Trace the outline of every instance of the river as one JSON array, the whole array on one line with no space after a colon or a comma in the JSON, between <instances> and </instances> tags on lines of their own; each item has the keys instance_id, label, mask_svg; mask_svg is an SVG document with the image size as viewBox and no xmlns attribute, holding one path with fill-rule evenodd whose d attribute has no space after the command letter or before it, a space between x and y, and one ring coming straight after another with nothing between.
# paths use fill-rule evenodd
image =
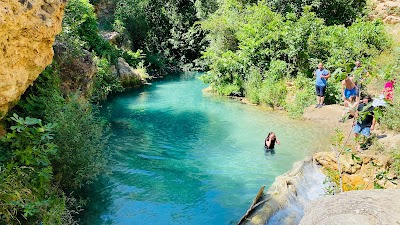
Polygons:
<instances>
[{"instance_id":1,"label":"river","mask_svg":"<svg viewBox=\"0 0 400 225\"><path fill-rule=\"evenodd\" d=\"M95 190L90 195L90 201L80 224L100 225L107 224L128 225L132 224L166 225L235 224L246 211L262 184L269 187L276 177L292 168L293 163L316 151L326 140L324 127L304 121L289 119L284 113L271 111L257 106L246 105L234 100L203 93L202 90L207 87L198 78L200 73L183 73L158 81L154 81L152 85L136 90L127 91L116 96L103 105L102 114L111 122L112 134L109 145L112 155L110 161L111 174L102 176L98 182L94 184ZM263 141L269 131L274 131L282 144L277 146L274 154L263 152Z\"/></svg>"}]
</instances>

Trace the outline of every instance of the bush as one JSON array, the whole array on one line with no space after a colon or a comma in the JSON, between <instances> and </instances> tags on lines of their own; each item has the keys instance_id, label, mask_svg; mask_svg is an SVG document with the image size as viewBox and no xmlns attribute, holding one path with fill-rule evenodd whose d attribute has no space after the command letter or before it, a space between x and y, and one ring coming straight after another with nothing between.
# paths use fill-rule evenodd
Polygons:
<instances>
[{"instance_id":1,"label":"bush","mask_svg":"<svg viewBox=\"0 0 400 225\"><path fill-rule=\"evenodd\" d=\"M10 113L17 112L25 116L31 115L41 119L18 118L14 116L14 121L25 126L9 124L13 132L7 136L10 147L0 149L0 165L4 182L0 183L0 197L2 202L11 203L7 205L0 205L6 207L3 212L7 214L2 219L7 221L24 218L30 220L29 224L42 222L44 224L76 223L72 220L72 214L76 214L76 209L70 210L70 205L66 203L71 197L65 197L66 195L79 198L79 190L96 179L99 174L106 171L107 153L105 146L109 137L106 134L107 124L97 115L97 110L92 107L87 100L81 99L74 95L64 97L60 91L61 86L57 68L53 63L44 71L35 82L34 86L29 87L18 103ZM51 124L57 124L57 126L42 126L41 121ZM14 189L22 192L16 192L9 192ZM31 190L32 185L35 185L35 189ZM39 127L30 128L31 125ZM51 127L51 133L47 132ZM13 149L25 149L24 151ZM51 140L47 144L46 140ZM23 167L19 166L23 162ZM21 131L25 132L16 134Z\"/></svg>"},{"instance_id":2,"label":"bush","mask_svg":"<svg viewBox=\"0 0 400 225\"><path fill-rule=\"evenodd\" d=\"M304 76L305 75L301 75L295 78L295 87L294 89L295 97L293 102L289 102L287 106L287 109L290 117L295 118L301 117L303 115L304 109L315 102L315 84L314 80L311 79Z\"/></svg>"},{"instance_id":3,"label":"bush","mask_svg":"<svg viewBox=\"0 0 400 225\"><path fill-rule=\"evenodd\" d=\"M111 66L108 60L104 58L94 58L97 65L98 70L94 77L93 86L91 92L91 101L97 102L105 100L112 93L120 92L124 90L121 82L119 79L117 74L112 72Z\"/></svg>"},{"instance_id":4,"label":"bush","mask_svg":"<svg viewBox=\"0 0 400 225\"><path fill-rule=\"evenodd\" d=\"M105 146L108 139L105 135L106 123L96 116L96 110L85 100L79 99L75 96L70 96L63 105L59 105L53 106L53 112L45 116L46 120L59 124L54 131L54 143L58 146L59 154L52 161L54 173L54 181L64 190L75 190L80 188L95 181L100 174L106 171L107 153Z\"/></svg>"},{"instance_id":5,"label":"bush","mask_svg":"<svg viewBox=\"0 0 400 225\"><path fill-rule=\"evenodd\" d=\"M262 77L259 69L255 68L252 68L247 76L247 79L244 84L245 94L246 98L250 100L251 103L258 104L260 103L260 94L262 83Z\"/></svg>"},{"instance_id":6,"label":"bush","mask_svg":"<svg viewBox=\"0 0 400 225\"><path fill-rule=\"evenodd\" d=\"M387 107L383 114L383 116L381 119L380 123L383 127L400 132L400 104L398 103L394 105L392 105Z\"/></svg>"},{"instance_id":7,"label":"bush","mask_svg":"<svg viewBox=\"0 0 400 225\"><path fill-rule=\"evenodd\" d=\"M350 0L352 1L344 0L296 0L292 1L282 0L271 0L273 1L268 1L268 5L272 7L276 11L284 15L288 13L294 13L300 16L303 11L304 7L311 6L312 11L316 13L318 17L323 18L328 25L338 24L342 24L349 25L354 22L357 18L362 17L365 13L366 0Z\"/></svg>"},{"instance_id":8,"label":"bush","mask_svg":"<svg viewBox=\"0 0 400 225\"><path fill-rule=\"evenodd\" d=\"M55 157L58 149L53 142L52 144L54 124L49 124L43 125L41 120L29 117L23 118L15 114L10 119L11 126L9 132L1 139L0 152L4 157L0 162L0 203L0 222L8 224L37 224L41 223L46 224L61 224L61 218L65 210L65 205L63 202L63 197L58 195L57 190L52 184L53 172L50 160Z\"/></svg>"},{"instance_id":9,"label":"bush","mask_svg":"<svg viewBox=\"0 0 400 225\"><path fill-rule=\"evenodd\" d=\"M283 107L285 104L286 95L287 93L286 84L284 80L280 80L278 81L268 78L263 81L260 92L260 99L261 103L265 104L272 107L272 108L277 107Z\"/></svg>"},{"instance_id":10,"label":"bush","mask_svg":"<svg viewBox=\"0 0 400 225\"><path fill-rule=\"evenodd\" d=\"M59 124L53 129L54 137L53 143L57 145L58 151L57 157L52 158L52 162L54 174L54 181L58 183L63 190L72 189L77 189L95 180L97 176L105 169L106 164L105 145L107 141L105 134L106 124L97 116L97 112L86 99L79 98L75 95L63 97L60 88L60 83L58 72L54 67L50 67L35 81L35 85L28 89L15 109L15 111L21 112L26 115L29 114L42 119L48 123Z\"/></svg>"},{"instance_id":11,"label":"bush","mask_svg":"<svg viewBox=\"0 0 400 225\"><path fill-rule=\"evenodd\" d=\"M243 90L252 102L261 102L273 106L285 106L285 102L279 94L283 95L288 91L283 88L283 80L295 77L299 74L306 74L310 77L318 61L326 62L325 67L332 71L338 68L349 68L356 59L364 61L376 56L390 46L382 22L368 22L357 20L350 26L346 27L342 25L326 26L323 20L317 17L315 12L310 11L310 7L305 7L300 16L290 13L283 16L272 11L262 3L250 5L245 5L238 1L232 0L223 2L220 8L206 20L202 24L203 28L208 32L207 37L211 43L203 54L204 61L209 70L204 77L204 81L208 82L213 89L222 90L224 86L236 85ZM340 100L340 80L330 79L325 102L329 104L336 103ZM309 102L310 94L307 90L297 96L299 103L291 108L292 112L302 112L304 102ZM258 79L259 84L252 78L254 73L253 68L257 68L263 76L262 80ZM257 92L261 85L261 91Z\"/></svg>"}]
</instances>

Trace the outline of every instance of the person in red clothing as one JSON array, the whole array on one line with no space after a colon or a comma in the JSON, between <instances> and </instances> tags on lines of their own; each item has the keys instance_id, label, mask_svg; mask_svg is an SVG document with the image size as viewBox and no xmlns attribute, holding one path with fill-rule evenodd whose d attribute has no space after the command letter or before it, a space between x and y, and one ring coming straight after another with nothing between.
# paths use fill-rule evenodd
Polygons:
<instances>
[{"instance_id":1,"label":"person in red clothing","mask_svg":"<svg viewBox=\"0 0 400 225\"><path fill-rule=\"evenodd\" d=\"M386 82L386 85L385 83L384 89L382 93L384 95L384 99L393 103L394 91L394 86L396 82L396 78L393 79L393 80Z\"/></svg>"}]
</instances>

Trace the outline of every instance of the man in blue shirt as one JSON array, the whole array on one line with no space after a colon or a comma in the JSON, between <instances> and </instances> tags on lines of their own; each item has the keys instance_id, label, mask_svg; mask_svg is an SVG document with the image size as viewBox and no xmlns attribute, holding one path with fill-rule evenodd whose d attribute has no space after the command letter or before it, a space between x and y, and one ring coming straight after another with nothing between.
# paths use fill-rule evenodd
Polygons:
<instances>
[{"instance_id":1,"label":"man in blue shirt","mask_svg":"<svg viewBox=\"0 0 400 225\"><path fill-rule=\"evenodd\" d=\"M314 71L314 75L316 78L316 87L317 103L315 107L317 108L321 108L324 104L324 97L326 89L327 81L330 76L330 74L328 70L324 69L323 63L319 63L318 65L318 69Z\"/></svg>"}]
</instances>

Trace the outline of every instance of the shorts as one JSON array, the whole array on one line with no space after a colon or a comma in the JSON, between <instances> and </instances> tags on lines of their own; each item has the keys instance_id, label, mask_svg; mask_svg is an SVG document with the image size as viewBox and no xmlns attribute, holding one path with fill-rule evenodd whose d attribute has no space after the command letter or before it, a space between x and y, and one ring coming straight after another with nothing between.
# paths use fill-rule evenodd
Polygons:
<instances>
[{"instance_id":1,"label":"shorts","mask_svg":"<svg viewBox=\"0 0 400 225\"><path fill-rule=\"evenodd\" d=\"M357 94L357 89L355 86L353 89L349 90L350 89L345 89L344 94L347 99L351 97L349 96L356 96Z\"/></svg>"},{"instance_id":2,"label":"shorts","mask_svg":"<svg viewBox=\"0 0 400 225\"><path fill-rule=\"evenodd\" d=\"M316 86L316 95L322 97L325 95L326 87L327 86L320 86L316 85L315 88Z\"/></svg>"},{"instance_id":3,"label":"shorts","mask_svg":"<svg viewBox=\"0 0 400 225\"><path fill-rule=\"evenodd\" d=\"M369 137L370 135L370 127L364 127L362 128L357 122L353 128L353 132L357 134L361 134L366 137Z\"/></svg>"}]
</instances>

